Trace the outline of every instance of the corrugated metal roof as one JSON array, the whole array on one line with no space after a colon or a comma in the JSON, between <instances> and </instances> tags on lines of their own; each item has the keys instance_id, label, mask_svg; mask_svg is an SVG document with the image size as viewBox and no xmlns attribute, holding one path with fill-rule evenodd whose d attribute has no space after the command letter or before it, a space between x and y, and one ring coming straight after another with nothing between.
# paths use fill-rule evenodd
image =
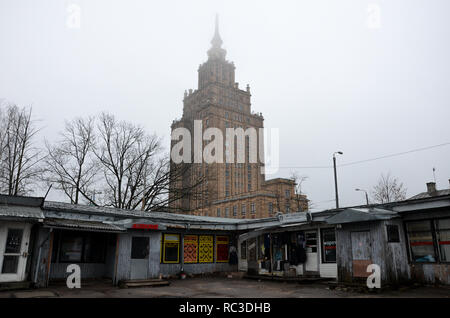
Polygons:
<instances>
[{"instance_id":1,"label":"corrugated metal roof","mask_svg":"<svg viewBox=\"0 0 450 318\"><path fill-rule=\"evenodd\" d=\"M126 230L125 228L118 225L113 224L109 224L98 221L77 220L69 219L57 219L53 218L51 219L47 219L43 222L45 227L51 227L68 229L81 230L92 230L112 232L122 232Z\"/></svg>"},{"instance_id":2,"label":"corrugated metal roof","mask_svg":"<svg viewBox=\"0 0 450 318\"><path fill-rule=\"evenodd\" d=\"M44 200L44 198L40 197L18 196L14 196L10 195L0 194L0 204L5 205L13 205L24 206L35 207L39 207L43 204Z\"/></svg>"},{"instance_id":3,"label":"corrugated metal roof","mask_svg":"<svg viewBox=\"0 0 450 318\"><path fill-rule=\"evenodd\" d=\"M0 205L0 216L5 217L20 218L43 219L44 217L42 210L38 207L21 206L13 205Z\"/></svg>"},{"instance_id":4,"label":"corrugated metal roof","mask_svg":"<svg viewBox=\"0 0 450 318\"><path fill-rule=\"evenodd\" d=\"M395 212L387 210L375 208L348 208L326 219L327 224L338 224L358 222L372 221L376 221L390 219L399 215Z\"/></svg>"},{"instance_id":5,"label":"corrugated metal roof","mask_svg":"<svg viewBox=\"0 0 450 318\"><path fill-rule=\"evenodd\" d=\"M421 199L437 197L437 196L450 195L450 189L444 189L442 190L438 190L432 193L432 195L431 196L429 192L423 192L416 195L408 199L408 200Z\"/></svg>"},{"instance_id":6,"label":"corrugated metal roof","mask_svg":"<svg viewBox=\"0 0 450 318\"><path fill-rule=\"evenodd\" d=\"M149 212L138 210L129 210L106 207L100 207L84 205L77 205L66 203L50 201L46 201L43 206L44 210L79 213L96 214L121 217L133 217L157 219L170 221L191 222L213 223L222 224L234 224L247 221L249 221L244 219L238 219L214 217L200 216L179 214L162 212Z\"/></svg>"}]
</instances>

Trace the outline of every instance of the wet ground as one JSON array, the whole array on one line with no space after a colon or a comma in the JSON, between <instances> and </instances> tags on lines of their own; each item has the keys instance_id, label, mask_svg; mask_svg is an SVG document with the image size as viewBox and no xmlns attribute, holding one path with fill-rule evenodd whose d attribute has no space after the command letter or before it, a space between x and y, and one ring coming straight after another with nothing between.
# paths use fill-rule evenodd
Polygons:
<instances>
[{"instance_id":1,"label":"wet ground","mask_svg":"<svg viewBox=\"0 0 450 318\"><path fill-rule=\"evenodd\" d=\"M290 282L259 281L246 279L216 277L218 278L188 278L184 280L171 280L170 286L156 287L144 287L120 289L104 282L91 282L82 284L80 289L68 289L65 285L51 286L47 288L30 290L4 291L0 292L0 298L58 297L71 298L76 297L91 298L100 297L104 298L151 297L161 298L174 297L186 297L193 298L214 297L227 298L231 297L244 298L265 298L269 297L282 298L335 298L344 297L349 298L394 297L429 297L450 298L450 288L442 287L428 287L404 288L397 290L386 290L375 292L361 292L347 288L331 288L325 283L302 284Z\"/></svg>"}]
</instances>

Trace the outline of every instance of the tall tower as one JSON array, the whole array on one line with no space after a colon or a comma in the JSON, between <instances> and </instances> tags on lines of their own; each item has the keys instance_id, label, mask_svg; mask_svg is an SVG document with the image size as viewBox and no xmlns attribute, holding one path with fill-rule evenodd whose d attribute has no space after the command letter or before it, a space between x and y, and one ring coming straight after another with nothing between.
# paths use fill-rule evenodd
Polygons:
<instances>
[{"instance_id":1,"label":"tall tower","mask_svg":"<svg viewBox=\"0 0 450 318\"><path fill-rule=\"evenodd\" d=\"M225 141L226 128L241 128L245 131L249 128L253 128L258 132L263 126L264 119L261 113L253 113L251 109L251 97L249 84L244 90L239 88L239 83L235 82L235 63L226 60L226 51L222 46L223 42L219 32L218 16L216 16L214 36L211 41L211 47L207 52L208 57L207 61L198 67L198 89L185 91L183 102L183 114L181 119L173 122L171 126L172 130L181 127L187 128L194 138L194 121L199 119L202 123L203 131L211 127L218 128L224 137L223 153L225 154L230 141ZM261 209L270 210L267 206L263 207L265 200L272 200L273 194L263 188L266 182L261 172L263 165L258 156L256 162L250 163L249 156L249 141L246 137L245 148L245 163L237 163L235 159L230 163L224 154L224 163L189 163L189 171L177 179L177 187L187 189L200 178L204 179L199 189L195 192L202 195L187 194L182 198L171 203L171 207L174 211L194 214L233 217L239 217L244 214L247 218L250 214L265 216L265 213L256 213L256 205L261 206ZM264 197L259 203L247 201L249 197L260 198ZM291 188L292 181L286 181ZM190 149L194 149L193 140ZM204 141L203 146L209 142Z\"/></svg>"}]
</instances>

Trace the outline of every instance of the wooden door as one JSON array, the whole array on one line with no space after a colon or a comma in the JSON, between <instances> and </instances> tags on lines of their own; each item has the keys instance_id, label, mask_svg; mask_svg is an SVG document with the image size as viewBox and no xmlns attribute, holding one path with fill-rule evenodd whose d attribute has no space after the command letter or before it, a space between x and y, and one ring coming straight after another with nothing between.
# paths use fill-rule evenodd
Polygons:
<instances>
[{"instance_id":1,"label":"wooden door","mask_svg":"<svg viewBox=\"0 0 450 318\"><path fill-rule=\"evenodd\" d=\"M369 231L358 231L354 232L351 232L352 254L353 277L366 277L370 274L366 270L368 265L372 264L371 247L371 240Z\"/></svg>"}]
</instances>

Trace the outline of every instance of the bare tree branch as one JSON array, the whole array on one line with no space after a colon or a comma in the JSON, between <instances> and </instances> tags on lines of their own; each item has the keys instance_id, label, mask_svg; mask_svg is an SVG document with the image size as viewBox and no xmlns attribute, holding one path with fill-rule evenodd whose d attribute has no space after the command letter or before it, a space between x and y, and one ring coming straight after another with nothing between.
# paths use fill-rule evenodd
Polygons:
<instances>
[{"instance_id":1,"label":"bare tree branch","mask_svg":"<svg viewBox=\"0 0 450 318\"><path fill-rule=\"evenodd\" d=\"M407 189L403 185L397 178L391 176L389 172L386 175L382 174L379 179L378 183L373 187L372 194L373 200L378 203L386 203L400 201L406 199L406 193Z\"/></svg>"},{"instance_id":2,"label":"bare tree branch","mask_svg":"<svg viewBox=\"0 0 450 318\"><path fill-rule=\"evenodd\" d=\"M0 191L12 195L25 195L31 193L36 186L41 171L40 162L43 157L34 145L35 136L39 130L36 126L35 122L32 118L32 109L25 107L21 108L14 104L10 104L0 111L0 149L1 153L0 158Z\"/></svg>"}]
</instances>

